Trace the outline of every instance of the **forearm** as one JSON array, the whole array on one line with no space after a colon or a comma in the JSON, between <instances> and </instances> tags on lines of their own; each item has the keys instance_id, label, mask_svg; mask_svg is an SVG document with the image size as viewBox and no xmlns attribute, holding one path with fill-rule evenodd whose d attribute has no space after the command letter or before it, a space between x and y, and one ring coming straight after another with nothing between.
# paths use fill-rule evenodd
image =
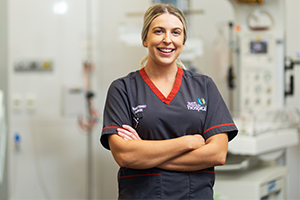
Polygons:
<instances>
[{"instance_id":1,"label":"forearm","mask_svg":"<svg viewBox=\"0 0 300 200\"><path fill-rule=\"evenodd\" d=\"M137 169L143 169L150 168L158 166L167 161L188 152L198 148L199 147L196 141L195 142L196 136L186 136L178 138L167 140L156 141L138 140L134 140L126 141L117 135L111 135L109 138L109 142L111 149L113 155L116 161L120 166L125 167Z\"/></svg>"},{"instance_id":2,"label":"forearm","mask_svg":"<svg viewBox=\"0 0 300 200\"><path fill-rule=\"evenodd\" d=\"M162 164L158 166L157 167L162 169L176 171L193 171L200 170L215 166L224 164L222 161L226 158L226 154L220 155L221 153L217 155L213 153L208 149L210 145L206 145L196 150L192 151L191 151L169 160Z\"/></svg>"},{"instance_id":3,"label":"forearm","mask_svg":"<svg viewBox=\"0 0 300 200\"><path fill-rule=\"evenodd\" d=\"M216 136L213 136L207 144L195 150L185 153L167 161L156 167L167 170L180 171L192 171L204 169L215 166L224 164L226 160L227 151L228 143L227 134L223 133Z\"/></svg>"}]
</instances>

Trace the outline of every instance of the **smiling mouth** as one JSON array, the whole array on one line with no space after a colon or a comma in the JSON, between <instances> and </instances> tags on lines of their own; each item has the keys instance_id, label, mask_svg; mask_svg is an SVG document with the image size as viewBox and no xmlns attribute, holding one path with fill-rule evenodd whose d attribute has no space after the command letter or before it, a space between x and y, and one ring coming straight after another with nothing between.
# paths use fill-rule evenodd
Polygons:
<instances>
[{"instance_id":1,"label":"smiling mouth","mask_svg":"<svg viewBox=\"0 0 300 200\"><path fill-rule=\"evenodd\" d=\"M158 50L165 53L169 53L174 51L174 49L169 49L161 48L157 48Z\"/></svg>"}]
</instances>

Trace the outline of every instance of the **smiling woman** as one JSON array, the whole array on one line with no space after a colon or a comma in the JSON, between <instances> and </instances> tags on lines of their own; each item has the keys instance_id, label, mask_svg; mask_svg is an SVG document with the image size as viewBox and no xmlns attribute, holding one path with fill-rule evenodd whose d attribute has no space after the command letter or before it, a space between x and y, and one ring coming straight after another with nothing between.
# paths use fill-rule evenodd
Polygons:
<instances>
[{"instance_id":1,"label":"smiling woman","mask_svg":"<svg viewBox=\"0 0 300 200\"><path fill-rule=\"evenodd\" d=\"M149 9L145 12L144 19L144 25L142 31L142 36L143 46L147 47L145 42L147 38L149 30L151 31L150 26L155 18L163 13L172 15L173 16L178 18L176 19L181 22L178 28L180 29L180 36L183 36L183 45L184 45L187 39L187 23L183 13L179 9L172 5L168 4L164 4L164 6L154 6ZM185 67L182 62L178 59L176 59L176 65L182 68L185 69ZM140 64L141 69L142 68L146 62L148 58L147 54L142 60ZM174 29L175 27L174 34L179 34L178 29L177 31L175 26ZM155 30L159 33L162 33L162 30ZM159 28L163 28L161 27L156 27Z\"/></svg>"},{"instance_id":2,"label":"smiling woman","mask_svg":"<svg viewBox=\"0 0 300 200\"><path fill-rule=\"evenodd\" d=\"M175 16L171 14L167 13L158 16L154 19L149 27L147 38L143 41L143 45L148 48L149 55L147 63L145 67L145 71L154 84L163 92L165 96L168 96L173 86L177 72L176 60L180 54L182 50L184 42L184 37L183 26L180 20ZM165 74L166 75L162 78L161 74Z\"/></svg>"},{"instance_id":3,"label":"smiling woman","mask_svg":"<svg viewBox=\"0 0 300 200\"><path fill-rule=\"evenodd\" d=\"M104 111L102 135L100 139L102 144L105 148L110 149L115 160L120 166L118 177L119 191L119 199L213 199L214 171L214 166L225 164L228 142L236 136L237 129L223 100L216 86L211 78L180 68L178 59L186 40L186 21L182 12L173 5L165 4L156 4L148 9L145 14L142 35L143 46L148 47L148 55L141 61L147 63L140 70L130 73L125 77L119 78L112 83L108 92Z\"/></svg>"}]
</instances>

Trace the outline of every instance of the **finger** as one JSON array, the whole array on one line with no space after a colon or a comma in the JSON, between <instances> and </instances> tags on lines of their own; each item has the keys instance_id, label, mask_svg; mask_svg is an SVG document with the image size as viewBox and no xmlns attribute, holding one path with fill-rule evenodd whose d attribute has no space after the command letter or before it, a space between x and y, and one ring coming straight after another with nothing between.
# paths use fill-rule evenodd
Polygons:
<instances>
[{"instance_id":1,"label":"finger","mask_svg":"<svg viewBox=\"0 0 300 200\"><path fill-rule=\"evenodd\" d=\"M118 132L118 135L126 141L133 140L133 139L126 134L122 133L123 132Z\"/></svg>"},{"instance_id":2,"label":"finger","mask_svg":"<svg viewBox=\"0 0 300 200\"><path fill-rule=\"evenodd\" d=\"M135 134L125 129L120 128L118 129L117 129L119 134L120 132L125 139L125 135L127 139L132 140L136 140L136 136L134 135Z\"/></svg>"},{"instance_id":3,"label":"finger","mask_svg":"<svg viewBox=\"0 0 300 200\"><path fill-rule=\"evenodd\" d=\"M132 135L134 139L138 140L142 140L141 139L135 129L128 125L123 125L122 127L127 130L131 133L134 135Z\"/></svg>"},{"instance_id":4,"label":"finger","mask_svg":"<svg viewBox=\"0 0 300 200\"><path fill-rule=\"evenodd\" d=\"M122 125L123 128L131 132L136 132L136 130L131 127L132 126L126 125Z\"/></svg>"}]
</instances>

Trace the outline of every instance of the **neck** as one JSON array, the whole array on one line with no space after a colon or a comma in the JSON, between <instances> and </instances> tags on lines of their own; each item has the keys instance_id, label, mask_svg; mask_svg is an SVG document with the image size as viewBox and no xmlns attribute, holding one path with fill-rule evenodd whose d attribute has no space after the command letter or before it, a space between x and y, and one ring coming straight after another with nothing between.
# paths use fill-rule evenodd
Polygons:
<instances>
[{"instance_id":1,"label":"neck","mask_svg":"<svg viewBox=\"0 0 300 200\"><path fill-rule=\"evenodd\" d=\"M145 70L148 76L151 80L163 79L167 80L171 80L175 78L177 73L177 66L174 62L174 65L164 66L162 66L149 62L148 61L145 67Z\"/></svg>"},{"instance_id":2,"label":"neck","mask_svg":"<svg viewBox=\"0 0 300 200\"><path fill-rule=\"evenodd\" d=\"M172 90L175 82L178 69L176 65L172 66L168 66L150 65L148 62L145 67L145 71L149 78L160 92L167 98L170 93Z\"/></svg>"}]
</instances>

